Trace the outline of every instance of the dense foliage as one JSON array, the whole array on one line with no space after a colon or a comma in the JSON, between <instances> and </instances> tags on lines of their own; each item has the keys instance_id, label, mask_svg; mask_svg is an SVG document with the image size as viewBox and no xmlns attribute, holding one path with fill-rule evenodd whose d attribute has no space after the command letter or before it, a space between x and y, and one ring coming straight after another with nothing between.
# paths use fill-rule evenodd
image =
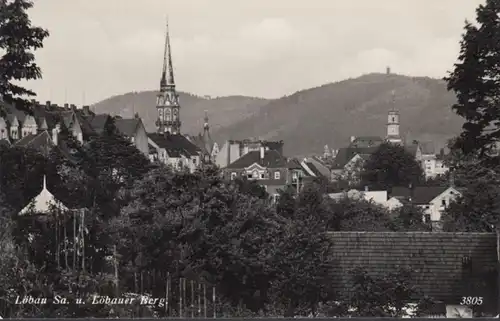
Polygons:
<instances>
[{"instance_id":1,"label":"dense foliage","mask_svg":"<svg viewBox=\"0 0 500 321\"><path fill-rule=\"evenodd\" d=\"M448 89L455 92L458 99L452 110L465 119L462 133L456 142L457 146L467 154L478 152L484 157L495 148L500 136L498 105L500 75L498 65L498 61L500 57L500 4L498 0L487 0L485 4L478 7L476 11L476 22L466 22L465 29L462 38L460 52L457 62L453 70L445 80L448 82Z\"/></svg>"},{"instance_id":2,"label":"dense foliage","mask_svg":"<svg viewBox=\"0 0 500 321\"><path fill-rule=\"evenodd\" d=\"M27 12L33 5L33 1L27 0L0 0L0 52L2 52L0 59L0 97L9 103L15 103L17 107L23 110L29 110L29 102L27 97L36 95L34 92L22 86L18 83L21 80L35 80L42 77L41 71L35 62L34 51L43 47L43 40L49 35L48 31L42 28L33 26Z\"/></svg>"},{"instance_id":3,"label":"dense foliage","mask_svg":"<svg viewBox=\"0 0 500 321\"><path fill-rule=\"evenodd\" d=\"M360 174L361 186L368 186L373 190L381 189L386 190L396 186L408 186L411 184L415 186L423 182L424 175L420 164L416 161L415 157L406 151L404 147L397 145L388 143L380 144L378 149L374 152L364 164L363 168Z\"/></svg>"},{"instance_id":4,"label":"dense foliage","mask_svg":"<svg viewBox=\"0 0 500 321\"><path fill-rule=\"evenodd\" d=\"M331 259L332 244L326 232L359 230L370 231L419 230L419 222L409 214L400 217L370 202L346 198L334 200L327 196L328 188L321 180L306 185L299 194L291 185L281 193L278 204L273 204L264 190L252 181L223 181L218 168L206 166L195 172L179 171L147 161L137 149L115 131L111 123L109 131L82 145L61 130L60 145L67 148L54 148L46 158L31 149L7 148L1 150L1 187L5 197L0 199L3 207L0 240L2 248L1 276L5 279L0 286L1 314L18 317L40 315L48 317L76 316L174 316L204 313L192 307L201 303L209 315L284 315L289 316L315 314L339 298L333 291L331 268L335 263ZM91 294L118 296L146 293L154 297L165 297L167 287L173 303L183 297L184 309L175 304L165 308L138 306L28 304L11 305L17 295L90 299ZM48 189L70 209L83 209L69 212L54 207L50 215L16 216L17 212L40 191L44 174ZM212 300L213 290L216 294L216 302Z\"/></svg>"}]
</instances>

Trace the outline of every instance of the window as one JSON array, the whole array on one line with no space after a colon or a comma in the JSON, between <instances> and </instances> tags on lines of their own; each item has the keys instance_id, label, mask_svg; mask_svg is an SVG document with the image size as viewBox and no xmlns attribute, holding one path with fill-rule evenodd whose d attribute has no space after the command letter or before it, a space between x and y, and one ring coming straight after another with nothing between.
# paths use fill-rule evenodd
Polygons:
<instances>
[{"instance_id":1,"label":"window","mask_svg":"<svg viewBox=\"0 0 500 321\"><path fill-rule=\"evenodd\" d=\"M278 171L274 173L274 179L280 179L280 172Z\"/></svg>"},{"instance_id":2,"label":"window","mask_svg":"<svg viewBox=\"0 0 500 321\"><path fill-rule=\"evenodd\" d=\"M446 200L444 199L442 200L441 201L441 206L446 207Z\"/></svg>"},{"instance_id":3,"label":"window","mask_svg":"<svg viewBox=\"0 0 500 321\"><path fill-rule=\"evenodd\" d=\"M424 223L429 223L431 222L431 218L430 214L425 214L424 217Z\"/></svg>"},{"instance_id":4,"label":"window","mask_svg":"<svg viewBox=\"0 0 500 321\"><path fill-rule=\"evenodd\" d=\"M192 161L195 166L197 163L197 162L196 158L193 158Z\"/></svg>"},{"instance_id":5,"label":"window","mask_svg":"<svg viewBox=\"0 0 500 321\"><path fill-rule=\"evenodd\" d=\"M232 180L236 179L237 175L237 173L236 172L232 172L231 175L231 180Z\"/></svg>"},{"instance_id":6,"label":"window","mask_svg":"<svg viewBox=\"0 0 500 321\"><path fill-rule=\"evenodd\" d=\"M276 203L279 201L280 195L278 194L273 194L273 202Z\"/></svg>"},{"instance_id":7,"label":"window","mask_svg":"<svg viewBox=\"0 0 500 321\"><path fill-rule=\"evenodd\" d=\"M265 179L265 174L263 173L260 174L260 179Z\"/></svg>"},{"instance_id":8,"label":"window","mask_svg":"<svg viewBox=\"0 0 500 321\"><path fill-rule=\"evenodd\" d=\"M257 171L253 171L252 176L252 178L257 179L259 178L259 173Z\"/></svg>"}]
</instances>

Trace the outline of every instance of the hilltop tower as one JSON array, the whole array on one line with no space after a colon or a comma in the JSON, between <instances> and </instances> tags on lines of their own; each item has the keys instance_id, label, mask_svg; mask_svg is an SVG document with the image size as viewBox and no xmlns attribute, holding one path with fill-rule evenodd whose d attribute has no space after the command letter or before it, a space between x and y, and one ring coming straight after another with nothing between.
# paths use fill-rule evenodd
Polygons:
<instances>
[{"instance_id":1,"label":"hilltop tower","mask_svg":"<svg viewBox=\"0 0 500 321\"><path fill-rule=\"evenodd\" d=\"M170 43L168 21L167 19L164 51L163 68L160 83L160 90L157 96L157 101L156 105L158 117L156 123L158 133L181 134L181 129L180 112L179 97L175 87L174 75Z\"/></svg>"},{"instance_id":2,"label":"hilltop tower","mask_svg":"<svg viewBox=\"0 0 500 321\"><path fill-rule=\"evenodd\" d=\"M400 135L399 112L396 108L395 105L395 91L393 91L392 94L392 104L391 108L388 113L387 131L387 135L386 140L391 143L400 144L402 144L402 140Z\"/></svg>"}]
</instances>

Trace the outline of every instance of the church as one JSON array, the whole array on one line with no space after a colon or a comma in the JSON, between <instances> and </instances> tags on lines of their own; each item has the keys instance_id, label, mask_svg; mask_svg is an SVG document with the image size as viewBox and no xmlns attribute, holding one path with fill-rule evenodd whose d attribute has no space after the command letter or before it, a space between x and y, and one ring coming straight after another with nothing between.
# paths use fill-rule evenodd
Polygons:
<instances>
[{"instance_id":1,"label":"church","mask_svg":"<svg viewBox=\"0 0 500 321\"><path fill-rule=\"evenodd\" d=\"M157 161L169 165L178 170L187 168L192 172L202 164L211 162L212 154L217 147L210 137L208 120L208 116L205 114L204 134L197 137L191 137L187 135L183 135L181 129L181 108L178 94L176 88L170 41L168 22L167 21L164 50L163 66L156 103L157 118L156 123L156 132L152 133L148 133L149 155L150 160Z\"/></svg>"}]
</instances>

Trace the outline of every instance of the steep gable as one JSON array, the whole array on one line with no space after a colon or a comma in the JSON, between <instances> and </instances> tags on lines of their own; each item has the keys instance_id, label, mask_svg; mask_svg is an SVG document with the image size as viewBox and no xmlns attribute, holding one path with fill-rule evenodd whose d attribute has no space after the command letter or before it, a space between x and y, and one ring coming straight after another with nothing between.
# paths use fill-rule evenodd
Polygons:
<instances>
[{"instance_id":1,"label":"steep gable","mask_svg":"<svg viewBox=\"0 0 500 321\"><path fill-rule=\"evenodd\" d=\"M179 158L182 156L189 158L192 156L197 156L202 151L184 136L179 134L168 134L148 133L148 138L156 144L160 148L165 149L169 157L175 158Z\"/></svg>"},{"instance_id":2,"label":"steep gable","mask_svg":"<svg viewBox=\"0 0 500 321\"><path fill-rule=\"evenodd\" d=\"M396 198L409 199L411 198L412 203L418 205L423 205L428 204L437 197L451 188L447 186L417 186L412 189L405 187L395 187L392 189L391 196ZM455 190L458 195L459 192Z\"/></svg>"},{"instance_id":3,"label":"steep gable","mask_svg":"<svg viewBox=\"0 0 500 321\"><path fill-rule=\"evenodd\" d=\"M287 166L287 162L286 158L281 155L278 151L274 150L268 150L264 152L264 157L262 160L260 156L260 151L252 151L246 154L227 166L227 168L239 169L246 168L251 165L255 163L267 168L283 168Z\"/></svg>"},{"instance_id":4,"label":"steep gable","mask_svg":"<svg viewBox=\"0 0 500 321\"><path fill-rule=\"evenodd\" d=\"M125 136L128 137L132 137L136 134L137 128L140 126L141 120L137 118L128 119L118 118L116 119L115 120L115 125L120 133Z\"/></svg>"}]
</instances>

